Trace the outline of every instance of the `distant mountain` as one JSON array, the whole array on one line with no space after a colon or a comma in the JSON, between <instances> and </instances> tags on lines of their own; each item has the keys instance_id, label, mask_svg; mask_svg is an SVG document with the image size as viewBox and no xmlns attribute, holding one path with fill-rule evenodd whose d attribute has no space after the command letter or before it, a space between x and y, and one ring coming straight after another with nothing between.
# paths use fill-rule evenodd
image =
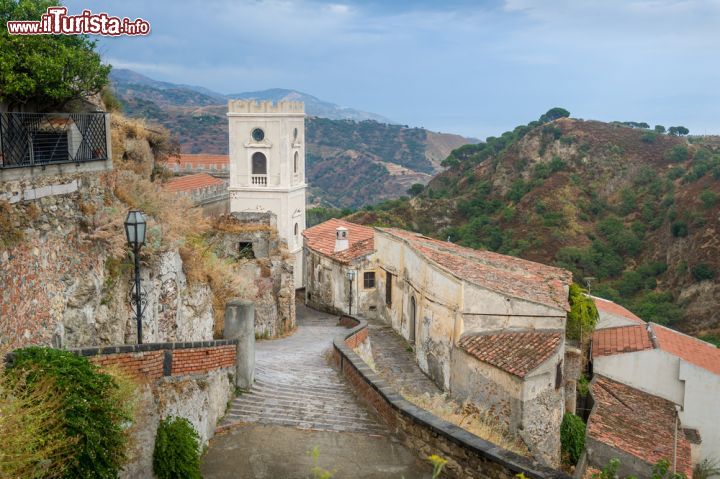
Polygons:
<instances>
[{"instance_id":1,"label":"distant mountain","mask_svg":"<svg viewBox=\"0 0 720 479\"><path fill-rule=\"evenodd\" d=\"M413 183L426 184L433 175L443 170L441 163L454 148L476 141L457 135L432 132L421 128L411 128L370 119L359 120L363 115L375 118L383 118L372 114L343 108L293 90L273 89L260 92L240 93L229 97L251 99L304 101L309 115L306 121L307 171L310 186L309 203L337 207L359 207L402 196ZM111 73L114 89L128 116L145 118L165 126L177 137L183 152L228 154L227 97L203 88L157 81L131 71L119 69Z\"/></svg>"},{"instance_id":2,"label":"distant mountain","mask_svg":"<svg viewBox=\"0 0 720 479\"><path fill-rule=\"evenodd\" d=\"M135 89L141 89L146 91L155 90L153 96L155 101L186 107L185 102L189 99L193 99L192 104L205 105L224 103L229 99L238 99L280 101L304 101L307 115L333 119L346 119L360 121L371 120L383 123L393 123L392 121L380 115L342 106L322 100L314 96L294 90L277 88L259 91L235 93L226 95L199 86L176 84L155 80L128 69L112 69L110 76L111 81L116 89L126 92ZM184 94L179 90L185 90Z\"/></svg>"}]
</instances>

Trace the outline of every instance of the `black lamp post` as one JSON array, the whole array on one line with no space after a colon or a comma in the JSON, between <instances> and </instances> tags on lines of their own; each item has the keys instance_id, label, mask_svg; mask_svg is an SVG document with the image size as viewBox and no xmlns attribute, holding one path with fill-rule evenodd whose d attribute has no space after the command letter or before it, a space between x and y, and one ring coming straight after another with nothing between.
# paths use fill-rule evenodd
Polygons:
<instances>
[{"instance_id":1,"label":"black lamp post","mask_svg":"<svg viewBox=\"0 0 720 479\"><path fill-rule=\"evenodd\" d=\"M353 281L355 278L355 271L353 270L348 270L346 274L347 277L349 281L349 302L348 315L352 315L352 311L353 289Z\"/></svg>"},{"instance_id":2,"label":"black lamp post","mask_svg":"<svg viewBox=\"0 0 720 479\"><path fill-rule=\"evenodd\" d=\"M135 265L135 291L133 297L136 309L137 332L138 344L142 344L142 308L140 278L140 269L139 252L145 241L146 229L146 220L142 212L138 210L130 210L124 224L128 244L133 250Z\"/></svg>"}]
</instances>

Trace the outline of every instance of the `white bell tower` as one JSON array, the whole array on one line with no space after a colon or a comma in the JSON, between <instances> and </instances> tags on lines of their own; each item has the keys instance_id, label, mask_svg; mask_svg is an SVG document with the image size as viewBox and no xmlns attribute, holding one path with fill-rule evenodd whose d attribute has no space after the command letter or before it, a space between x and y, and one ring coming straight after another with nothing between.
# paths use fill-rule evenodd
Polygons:
<instances>
[{"instance_id":1,"label":"white bell tower","mask_svg":"<svg viewBox=\"0 0 720 479\"><path fill-rule=\"evenodd\" d=\"M289 251L294 258L294 279L296 288L301 288L304 284L302 252L302 233L306 226L306 201L304 125L304 104L300 102L281 101L276 103L239 100L230 100L228 105L230 170L229 187L231 212L273 212L276 216L279 236L286 241Z\"/></svg>"}]
</instances>

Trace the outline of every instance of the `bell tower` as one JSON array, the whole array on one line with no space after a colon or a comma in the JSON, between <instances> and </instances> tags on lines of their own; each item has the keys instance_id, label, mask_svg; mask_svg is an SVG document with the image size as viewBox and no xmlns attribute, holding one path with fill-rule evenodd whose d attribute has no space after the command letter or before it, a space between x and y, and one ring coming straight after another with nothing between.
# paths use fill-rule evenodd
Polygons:
<instances>
[{"instance_id":1,"label":"bell tower","mask_svg":"<svg viewBox=\"0 0 720 479\"><path fill-rule=\"evenodd\" d=\"M300 102L281 101L274 104L268 101L261 102L241 100L230 100L228 105L230 176L229 180L230 212L273 212L276 216L279 236L287 242L288 250L294 258L294 279L296 288L301 288L304 282L302 253L302 233L306 226L306 201L304 123L304 104Z\"/></svg>"}]
</instances>

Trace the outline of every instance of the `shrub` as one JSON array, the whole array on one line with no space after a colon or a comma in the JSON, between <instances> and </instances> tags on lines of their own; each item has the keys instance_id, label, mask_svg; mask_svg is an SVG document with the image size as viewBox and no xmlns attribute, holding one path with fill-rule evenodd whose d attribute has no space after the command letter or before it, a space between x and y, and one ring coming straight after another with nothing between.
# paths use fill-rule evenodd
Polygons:
<instances>
[{"instance_id":1,"label":"shrub","mask_svg":"<svg viewBox=\"0 0 720 479\"><path fill-rule=\"evenodd\" d=\"M687 147L680 145L676 145L667 152L666 156L668 160L676 163L683 162L687 160L689 156L689 151Z\"/></svg>"},{"instance_id":2,"label":"shrub","mask_svg":"<svg viewBox=\"0 0 720 479\"><path fill-rule=\"evenodd\" d=\"M197 433L190 422L186 418L171 417L162 420L158 426L153 457L153 471L158 479L201 479L199 438Z\"/></svg>"},{"instance_id":3,"label":"shrub","mask_svg":"<svg viewBox=\"0 0 720 479\"><path fill-rule=\"evenodd\" d=\"M569 301L571 309L568 315L566 330L566 334L569 339L581 339L581 334L587 338L594 329L598 319L598 313L594 301L587 295L586 291L574 282L570 287L569 296Z\"/></svg>"},{"instance_id":4,"label":"shrub","mask_svg":"<svg viewBox=\"0 0 720 479\"><path fill-rule=\"evenodd\" d=\"M645 142L646 143L654 143L657 137L657 133L649 131L644 133L641 136L641 141Z\"/></svg>"},{"instance_id":5,"label":"shrub","mask_svg":"<svg viewBox=\"0 0 720 479\"><path fill-rule=\"evenodd\" d=\"M565 413L561 425L561 448L563 453L568 455L571 464L576 464L584 450L586 425L581 418L571 413Z\"/></svg>"},{"instance_id":6,"label":"shrub","mask_svg":"<svg viewBox=\"0 0 720 479\"><path fill-rule=\"evenodd\" d=\"M693 278L697 281L709 280L714 278L716 274L712 266L706 263L699 263L691 268L691 273Z\"/></svg>"},{"instance_id":7,"label":"shrub","mask_svg":"<svg viewBox=\"0 0 720 479\"><path fill-rule=\"evenodd\" d=\"M414 183L407 191L407 193L411 196L416 196L420 194L424 189L424 185L420 183Z\"/></svg>"},{"instance_id":8,"label":"shrub","mask_svg":"<svg viewBox=\"0 0 720 479\"><path fill-rule=\"evenodd\" d=\"M703 204L706 208L710 208L716 205L719 199L718 194L710 190L705 189L700 193L699 197Z\"/></svg>"},{"instance_id":9,"label":"shrub","mask_svg":"<svg viewBox=\"0 0 720 479\"><path fill-rule=\"evenodd\" d=\"M682 319L682 309L673 302L672 294L668 292L647 292L631 303L626 305L633 312L646 321L654 322L665 325L674 323Z\"/></svg>"},{"instance_id":10,"label":"shrub","mask_svg":"<svg viewBox=\"0 0 720 479\"><path fill-rule=\"evenodd\" d=\"M16 372L10 375L4 366L0 364L0 433L0 478L53 479L62 477L76 441L66 436L59 414L62 404L56 393L54 381L49 376L35 381L32 388L28 386L27 378L30 371ZM0 358L5 357L5 351L0 349Z\"/></svg>"},{"instance_id":11,"label":"shrub","mask_svg":"<svg viewBox=\"0 0 720 479\"><path fill-rule=\"evenodd\" d=\"M671 228L672 235L675 237L686 237L688 234L688 227L686 223L682 221L679 221L672 223Z\"/></svg>"},{"instance_id":12,"label":"shrub","mask_svg":"<svg viewBox=\"0 0 720 479\"><path fill-rule=\"evenodd\" d=\"M127 430L123 427L133 419L133 388L120 386L116 378L100 370L86 359L69 352L49 348L31 347L15 351L12 369L13 374L26 374L27 384L31 391L49 378L53 381L60 404L58 414L66 436L76 442L63 477L70 478L116 478L126 458Z\"/></svg>"}]
</instances>

